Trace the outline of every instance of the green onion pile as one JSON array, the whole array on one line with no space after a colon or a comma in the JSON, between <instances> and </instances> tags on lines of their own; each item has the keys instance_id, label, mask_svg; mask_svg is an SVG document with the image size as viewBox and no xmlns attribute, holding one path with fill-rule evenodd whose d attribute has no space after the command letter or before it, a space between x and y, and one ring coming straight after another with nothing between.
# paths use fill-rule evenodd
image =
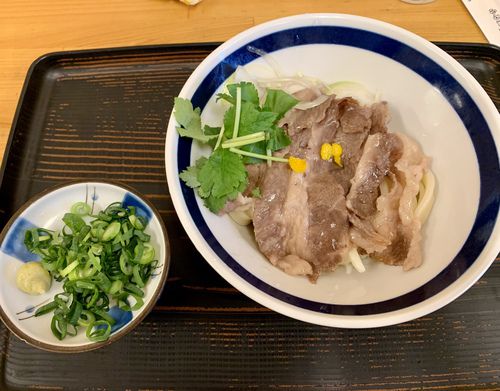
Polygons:
<instances>
[{"instance_id":1,"label":"green onion pile","mask_svg":"<svg viewBox=\"0 0 500 391\"><path fill-rule=\"evenodd\" d=\"M29 251L41 256L41 265L58 281L63 281L63 292L55 295L53 301L41 307L35 313L36 317L52 312L51 330L60 341L67 337L76 335L80 327L85 328L88 339L97 342L108 340L115 321L108 313L110 301L125 311L137 310L143 305L144 287L158 264L153 246L149 243L151 237L144 232L147 223L146 219L137 214L133 206L124 207L121 202L112 203L105 210L91 216L91 208L87 203L79 202L72 206L71 213L66 213L62 219L65 225L61 232L56 232L41 228L36 228L26 231L24 243Z\"/></svg>"}]
</instances>

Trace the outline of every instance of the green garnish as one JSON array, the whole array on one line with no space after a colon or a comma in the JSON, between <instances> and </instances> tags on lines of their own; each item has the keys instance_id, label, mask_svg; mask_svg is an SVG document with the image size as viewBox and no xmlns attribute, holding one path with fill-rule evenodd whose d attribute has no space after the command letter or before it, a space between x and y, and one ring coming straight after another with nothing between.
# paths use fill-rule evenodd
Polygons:
<instances>
[{"instance_id":1,"label":"green garnish","mask_svg":"<svg viewBox=\"0 0 500 391\"><path fill-rule=\"evenodd\" d=\"M251 196L255 198L261 198L261 192L259 187L255 187L251 192Z\"/></svg>"},{"instance_id":2,"label":"green garnish","mask_svg":"<svg viewBox=\"0 0 500 391\"><path fill-rule=\"evenodd\" d=\"M213 152L208 158L202 157L180 174L180 178L190 187L197 190L204 203L212 212L217 213L223 208L227 201L235 199L248 185L248 176L245 165L266 161L289 162L284 158L272 156L273 152L290 145L291 141L285 131L277 125L278 121L292 108L298 103L297 99L283 91L271 89L267 91L264 103L261 107L257 90L252 83L243 82L226 86L228 93L219 93L216 100L224 100L230 105L225 113L222 128L216 128L206 125L202 127L199 108L194 108L189 100L175 97L174 106L174 115L179 125L177 129L181 136L192 138L213 147Z\"/></svg>"},{"instance_id":3,"label":"green garnish","mask_svg":"<svg viewBox=\"0 0 500 391\"><path fill-rule=\"evenodd\" d=\"M76 335L80 327L86 329L86 335L92 341L104 341L108 339L115 321L108 313L110 301L115 302L123 310L137 310L143 305L144 287L158 264L153 246L149 242L151 237L143 232L148 222L138 214L133 206L125 207L118 201L110 205L104 210L93 216L89 216L90 206L84 203L76 203L71 209L71 213L66 213L62 219L66 226L59 232L38 228L26 230L24 243L29 251L41 256L41 264L57 281L63 281L63 292L56 294L53 301L41 307L35 313L36 317L52 312L51 330L60 341L68 335ZM131 305L131 299L135 304Z\"/></svg>"}]
</instances>

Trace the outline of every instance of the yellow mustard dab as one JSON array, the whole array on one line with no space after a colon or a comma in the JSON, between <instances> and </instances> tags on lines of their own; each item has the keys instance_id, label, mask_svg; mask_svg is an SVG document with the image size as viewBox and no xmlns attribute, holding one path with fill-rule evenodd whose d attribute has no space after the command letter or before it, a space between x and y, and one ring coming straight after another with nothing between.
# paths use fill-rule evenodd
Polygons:
<instances>
[{"instance_id":1,"label":"yellow mustard dab","mask_svg":"<svg viewBox=\"0 0 500 391\"><path fill-rule=\"evenodd\" d=\"M307 160L294 157L290 157L288 160L289 165L292 170L297 173L303 173L305 172L307 167L306 161Z\"/></svg>"},{"instance_id":2,"label":"yellow mustard dab","mask_svg":"<svg viewBox=\"0 0 500 391\"><path fill-rule=\"evenodd\" d=\"M322 160L329 160L333 157L333 160L338 166L343 167L342 158L343 149L341 145L337 143L331 143L333 144L325 143L321 146L320 153L320 155Z\"/></svg>"}]
</instances>

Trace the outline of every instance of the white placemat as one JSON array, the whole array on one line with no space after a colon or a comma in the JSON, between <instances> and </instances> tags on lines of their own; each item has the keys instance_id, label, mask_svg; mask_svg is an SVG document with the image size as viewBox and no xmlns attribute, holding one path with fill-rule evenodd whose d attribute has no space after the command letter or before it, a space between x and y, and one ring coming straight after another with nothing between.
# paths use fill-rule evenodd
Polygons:
<instances>
[{"instance_id":1,"label":"white placemat","mask_svg":"<svg viewBox=\"0 0 500 391\"><path fill-rule=\"evenodd\" d=\"M462 0L462 1L490 43L500 46L500 0Z\"/></svg>"}]
</instances>

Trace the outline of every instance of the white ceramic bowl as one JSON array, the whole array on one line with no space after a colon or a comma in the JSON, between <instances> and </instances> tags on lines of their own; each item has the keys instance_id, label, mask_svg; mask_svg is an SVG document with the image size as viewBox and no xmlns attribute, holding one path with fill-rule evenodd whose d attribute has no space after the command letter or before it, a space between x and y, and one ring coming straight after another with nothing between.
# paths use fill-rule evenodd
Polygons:
<instances>
[{"instance_id":1,"label":"white ceramic bowl","mask_svg":"<svg viewBox=\"0 0 500 391\"><path fill-rule=\"evenodd\" d=\"M175 118L170 119L166 143L166 168L171 197L182 224L196 247L214 269L236 288L259 303L283 314L305 321L328 326L361 328L395 324L425 315L447 304L470 287L487 269L500 250L500 229L498 221L500 182L498 150L500 143L500 122L499 113L483 89L461 65L433 44L403 29L375 20L350 15L312 14L279 19L252 28L225 42L203 61L185 84L179 96L191 99L195 107L202 108L202 120L213 126L220 124L223 110L215 102L214 96L238 65L244 65L249 73L258 78L272 75L265 61L248 48L253 47L268 53L273 63L289 76L300 72L329 83L345 80L358 81L389 103L391 119L388 129L407 133L421 144L425 153L432 158L432 169L437 179L437 196L433 210L423 230L424 263L421 267L405 273L401 268L370 262L365 273L346 274L342 269L322 276L314 286L304 277L292 277L273 267L258 250L250 230L236 225L227 216L221 217L211 214L189 188L180 182L178 174L205 152L189 139L179 137L175 129Z\"/></svg>"},{"instance_id":2,"label":"white ceramic bowl","mask_svg":"<svg viewBox=\"0 0 500 391\"><path fill-rule=\"evenodd\" d=\"M61 352L81 352L98 348L115 341L133 329L152 309L164 286L168 272L170 257L169 244L166 230L161 219L153 206L134 190L121 184L97 181L93 182L75 182L49 189L30 200L12 217L4 228L0 236L0 317L11 331L29 344L47 350ZM54 281L50 290L44 294L33 296L20 291L16 285L16 274L19 267L25 262L39 260L39 257L29 252L24 245L25 231L30 228L39 227L55 230L63 228L62 216L68 212L73 204L82 200L93 207L94 212L102 210L113 202L122 201L124 205L136 207L136 213L145 217L148 221L145 232L151 236L151 242L155 249L159 263L159 267L145 287L144 305L137 311L124 311L116 306L111 307L109 313L116 321L109 339L104 342L92 342L85 337L85 330L81 329L76 337L68 336L60 342L52 333L50 323L53 316L49 314L38 317L33 316L36 308L53 300L54 295L62 291L62 284Z\"/></svg>"}]
</instances>

